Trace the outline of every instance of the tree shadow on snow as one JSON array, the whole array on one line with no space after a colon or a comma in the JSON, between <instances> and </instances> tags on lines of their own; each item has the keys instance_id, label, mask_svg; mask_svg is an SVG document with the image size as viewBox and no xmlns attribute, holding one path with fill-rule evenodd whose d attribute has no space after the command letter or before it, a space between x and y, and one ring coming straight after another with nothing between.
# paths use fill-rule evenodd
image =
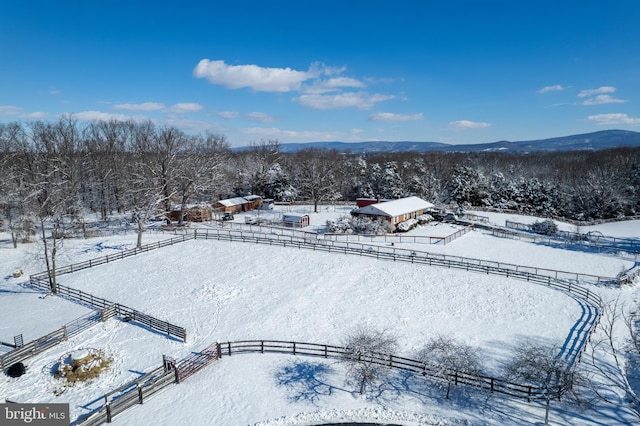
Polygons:
<instances>
[{"instance_id":1,"label":"tree shadow on snow","mask_svg":"<svg viewBox=\"0 0 640 426\"><path fill-rule=\"evenodd\" d=\"M330 396L336 391L350 391L329 384L329 379L336 371L329 365L322 363L314 363L306 361L293 361L279 369L274 375L278 386L282 386L288 388L288 399L297 402L308 402L315 405L321 396Z\"/></svg>"}]
</instances>

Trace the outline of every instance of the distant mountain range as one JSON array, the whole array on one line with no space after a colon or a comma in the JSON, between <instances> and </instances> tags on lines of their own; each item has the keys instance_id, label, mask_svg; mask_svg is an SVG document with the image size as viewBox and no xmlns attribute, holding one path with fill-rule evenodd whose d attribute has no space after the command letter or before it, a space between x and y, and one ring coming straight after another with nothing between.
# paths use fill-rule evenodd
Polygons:
<instances>
[{"instance_id":1,"label":"distant mountain range","mask_svg":"<svg viewBox=\"0 0 640 426\"><path fill-rule=\"evenodd\" d=\"M307 148L334 149L340 152L363 153L406 152L503 152L514 153L571 151L576 150L590 150L594 151L618 147L640 147L640 132L617 130L605 130L591 133L537 140L521 141L501 141L489 143L455 145L436 142L411 142L407 141L395 142L377 141L348 143L339 141L331 142L287 143L280 144L280 151L284 153L293 153ZM250 147L234 148L240 151L250 149Z\"/></svg>"}]
</instances>

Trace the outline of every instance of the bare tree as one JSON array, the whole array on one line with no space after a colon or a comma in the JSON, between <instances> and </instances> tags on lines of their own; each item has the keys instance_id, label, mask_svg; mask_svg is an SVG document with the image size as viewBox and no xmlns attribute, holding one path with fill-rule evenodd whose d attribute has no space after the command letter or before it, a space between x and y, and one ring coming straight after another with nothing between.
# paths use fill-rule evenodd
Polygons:
<instances>
[{"instance_id":1,"label":"bare tree","mask_svg":"<svg viewBox=\"0 0 640 426\"><path fill-rule=\"evenodd\" d=\"M191 137L185 145L185 152L178 156L175 176L177 197L180 203L180 213L178 225L182 225L187 204L194 196L205 195L211 196L221 184L225 177L225 171L224 166L229 155L229 145L225 137L220 135L208 134L204 137L198 136Z\"/></svg>"},{"instance_id":2,"label":"bare tree","mask_svg":"<svg viewBox=\"0 0 640 426\"><path fill-rule=\"evenodd\" d=\"M640 419L640 336L638 332L639 317L637 312L633 312L625 308L619 299L617 300L605 304L600 325L601 338L591 340L586 361L592 369L593 373L590 378L591 387L599 399L604 402L616 406L624 406L631 409L634 414Z\"/></svg>"},{"instance_id":3,"label":"bare tree","mask_svg":"<svg viewBox=\"0 0 640 426\"><path fill-rule=\"evenodd\" d=\"M307 197L314 203L314 212L318 213L318 204L322 201L334 201L341 198L336 182L335 172L338 156L335 151L312 149L309 149L298 152L296 155L297 161L296 186L299 190L301 195Z\"/></svg>"},{"instance_id":4,"label":"bare tree","mask_svg":"<svg viewBox=\"0 0 640 426\"><path fill-rule=\"evenodd\" d=\"M77 163L78 131L75 120L69 116L64 116L56 124L36 122L30 124L29 140L22 145L21 159L23 163L22 174L24 185L24 197L23 201L30 211L37 219L40 226L40 233L51 293L57 293L56 270L57 253L62 246L66 223L77 219L80 215L79 184Z\"/></svg>"},{"instance_id":5,"label":"bare tree","mask_svg":"<svg viewBox=\"0 0 640 426\"><path fill-rule=\"evenodd\" d=\"M439 335L437 337L430 339L418 355L418 359L434 370L437 378L447 385L446 397L448 400L450 392L451 384L455 382L458 374L464 374L477 375L482 373L481 363L476 349L464 343L457 341L451 337Z\"/></svg>"},{"instance_id":6,"label":"bare tree","mask_svg":"<svg viewBox=\"0 0 640 426\"><path fill-rule=\"evenodd\" d=\"M86 197L91 210L100 212L101 219L106 220L113 210L122 211L124 207L122 194L124 190L123 186L125 181L123 174L125 168L124 164L135 126L133 122L112 120L92 122L84 131L84 144L87 151L85 173L87 177L86 187L88 193Z\"/></svg>"},{"instance_id":7,"label":"bare tree","mask_svg":"<svg viewBox=\"0 0 640 426\"><path fill-rule=\"evenodd\" d=\"M555 398L559 399L564 395L574 392L574 385L581 381L582 377L576 370L563 359L558 357L555 348L525 343L516 348L510 361L506 367L507 376L514 381L521 381L533 386L541 391L546 402L545 419L545 424L548 424L548 420L551 400Z\"/></svg>"},{"instance_id":8,"label":"bare tree","mask_svg":"<svg viewBox=\"0 0 640 426\"><path fill-rule=\"evenodd\" d=\"M388 361L389 355L396 351L397 345L397 340L395 336L391 335L384 331L379 331L363 327L359 327L347 337L343 345L346 347L347 351L343 359L347 364L347 374L349 378L359 383L359 393L363 394L367 385L372 384L386 376L389 372Z\"/></svg>"}]
</instances>

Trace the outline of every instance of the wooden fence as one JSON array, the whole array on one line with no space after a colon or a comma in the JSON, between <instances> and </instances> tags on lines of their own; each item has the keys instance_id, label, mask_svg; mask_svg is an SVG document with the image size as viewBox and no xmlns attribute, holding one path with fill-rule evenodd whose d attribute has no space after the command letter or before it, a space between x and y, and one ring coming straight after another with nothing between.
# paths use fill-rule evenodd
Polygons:
<instances>
[{"instance_id":1,"label":"wooden fence","mask_svg":"<svg viewBox=\"0 0 640 426\"><path fill-rule=\"evenodd\" d=\"M100 312L92 312L88 314L70 322L58 329L12 350L0 356L0 371L17 362L21 362L49 349L74 336L88 329L102 321Z\"/></svg>"},{"instance_id":2,"label":"wooden fence","mask_svg":"<svg viewBox=\"0 0 640 426\"><path fill-rule=\"evenodd\" d=\"M232 241L252 242L262 244L299 247L313 250L365 256L395 261L402 261L448 267L507 276L520 277L528 281L533 281L541 276L547 279L572 281L576 283L583 282L600 285L605 284L620 284L617 278L570 272L530 266L526 266L494 261L456 256L399 248L394 246L370 245L354 242L333 241L292 236L275 235L254 232L212 229L195 230L194 239L212 239Z\"/></svg>"},{"instance_id":3,"label":"wooden fence","mask_svg":"<svg viewBox=\"0 0 640 426\"><path fill-rule=\"evenodd\" d=\"M443 371L435 365L412 359L384 353L373 352L362 355L371 363L388 367L392 369L411 372L419 375L449 382L456 385L465 385L528 400L546 399L546 391L542 388L510 382L505 380L488 376L468 374L451 369ZM255 340L253 341L243 341L227 342L219 344L219 350L220 356L228 356L251 353L275 353L338 359L346 360L354 357L353 352L347 348L338 346L312 343L271 340ZM559 391L552 391L553 397L558 397Z\"/></svg>"},{"instance_id":4,"label":"wooden fence","mask_svg":"<svg viewBox=\"0 0 640 426\"><path fill-rule=\"evenodd\" d=\"M170 385L180 383L220 358L221 354L221 346L218 342L200 351L192 354L174 364L170 363L149 371L140 377L125 384L109 392L102 397L104 401L103 405L72 423L77 426L93 426L111 422L116 415L139 404L143 404L145 400Z\"/></svg>"},{"instance_id":5,"label":"wooden fence","mask_svg":"<svg viewBox=\"0 0 640 426\"><path fill-rule=\"evenodd\" d=\"M203 350L193 354L178 362L171 369L164 366L155 369L109 392L102 397L104 401L103 405L72 423L75 426L95 426L111 422L116 415L139 404L143 404L145 400L167 387L181 382L224 356L258 353L273 353L347 360L356 358L352 350L338 346L303 342L270 340L251 340L220 343L214 343ZM453 385L464 385L531 401L549 398L547 390L530 385L524 385L488 376L462 373L453 369L443 370L435 365L412 359L384 353L370 352L361 355L367 362L387 367L394 370L405 371L437 380L443 380ZM551 397L559 399L561 394L559 390L551 390Z\"/></svg>"},{"instance_id":6,"label":"wooden fence","mask_svg":"<svg viewBox=\"0 0 640 426\"><path fill-rule=\"evenodd\" d=\"M131 320L167 335L174 336L186 342L186 329L143 313L139 311L121 304L69 287L57 284L58 295L66 296L81 303L100 309L109 309L108 315L114 316L116 315L127 321ZM31 284L42 289L49 290L49 285L46 277L46 273L30 275L30 280Z\"/></svg>"},{"instance_id":7,"label":"wooden fence","mask_svg":"<svg viewBox=\"0 0 640 426\"><path fill-rule=\"evenodd\" d=\"M547 236L538 234L528 236L534 238L560 240L584 244L585 243L592 244L600 250L607 250L624 251L636 254L640 254L640 239L634 238L620 238L600 235L596 233L583 233L558 230L552 235ZM529 232L533 232L533 225L529 224L506 220L505 227Z\"/></svg>"},{"instance_id":8,"label":"wooden fence","mask_svg":"<svg viewBox=\"0 0 640 426\"><path fill-rule=\"evenodd\" d=\"M120 251L116 253L95 258L85 261L56 268L56 276L64 275L111 262L133 256L153 250L190 240L194 238L192 234L184 234L165 240L163 240L144 245L140 248L134 248ZM46 272L35 275L39 276L47 276Z\"/></svg>"},{"instance_id":9,"label":"wooden fence","mask_svg":"<svg viewBox=\"0 0 640 426\"><path fill-rule=\"evenodd\" d=\"M111 423L114 417L128 409L142 403L147 399L170 385L177 383L176 374L176 370L167 370L163 365L146 373L140 377L125 384L111 391L103 396L104 404L90 413L81 416L71 424L78 426L92 426L101 425L105 423Z\"/></svg>"},{"instance_id":10,"label":"wooden fence","mask_svg":"<svg viewBox=\"0 0 640 426\"><path fill-rule=\"evenodd\" d=\"M344 234L328 233L323 235L323 239L331 241L369 243L392 244L413 243L434 245L439 244L446 245L466 234L473 229L473 225L469 225L455 232L448 235L439 237L433 236L416 236L396 234L369 235L367 234Z\"/></svg>"},{"instance_id":11,"label":"wooden fence","mask_svg":"<svg viewBox=\"0 0 640 426\"><path fill-rule=\"evenodd\" d=\"M574 295L581 300L590 305L595 315L589 316L590 321L582 325L580 329L572 330L569 337L577 334L578 344L574 346L575 357L567 353L568 359L579 360L586 348L586 344L594 332L600 320L602 307L602 302L599 296L588 288L583 287L577 283L585 279L590 279L596 283L610 283L616 279L544 269L490 261L399 249L386 246L370 246L354 243L347 243L329 242L318 240L298 239L287 237L241 232L196 232L194 238L210 238L222 240L250 242L273 245L287 246L322 251L366 256L395 261L400 261L472 271L487 274L500 275L539 284Z\"/></svg>"}]
</instances>

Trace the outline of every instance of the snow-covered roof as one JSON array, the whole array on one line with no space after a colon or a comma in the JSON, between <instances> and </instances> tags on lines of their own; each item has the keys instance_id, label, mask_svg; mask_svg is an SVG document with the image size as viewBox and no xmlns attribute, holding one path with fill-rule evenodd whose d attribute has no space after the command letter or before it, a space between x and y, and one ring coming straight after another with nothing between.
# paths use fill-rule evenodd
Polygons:
<instances>
[{"instance_id":1,"label":"snow-covered roof","mask_svg":"<svg viewBox=\"0 0 640 426\"><path fill-rule=\"evenodd\" d=\"M359 214L365 214L395 217L404 214L435 207L432 203L426 201L414 196L410 197L400 199L381 203L373 204L357 209L355 212Z\"/></svg>"},{"instance_id":2,"label":"snow-covered roof","mask_svg":"<svg viewBox=\"0 0 640 426\"><path fill-rule=\"evenodd\" d=\"M243 197L236 197L227 199L221 200L219 200L219 203L226 207L228 207L245 204L248 201Z\"/></svg>"},{"instance_id":3,"label":"snow-covered roof","mask_svg":"<svg viewBox=\"0 0 640 426\"><path fill-rule=\"evenodd\" d=\"M261 198L260 196L254 195L247 195L249 196L240 197L236 197L227 199L219 200L219 203L225 206L226 207L245 204L245 203L255 201Z\"/></svg>"}]
</instances>

